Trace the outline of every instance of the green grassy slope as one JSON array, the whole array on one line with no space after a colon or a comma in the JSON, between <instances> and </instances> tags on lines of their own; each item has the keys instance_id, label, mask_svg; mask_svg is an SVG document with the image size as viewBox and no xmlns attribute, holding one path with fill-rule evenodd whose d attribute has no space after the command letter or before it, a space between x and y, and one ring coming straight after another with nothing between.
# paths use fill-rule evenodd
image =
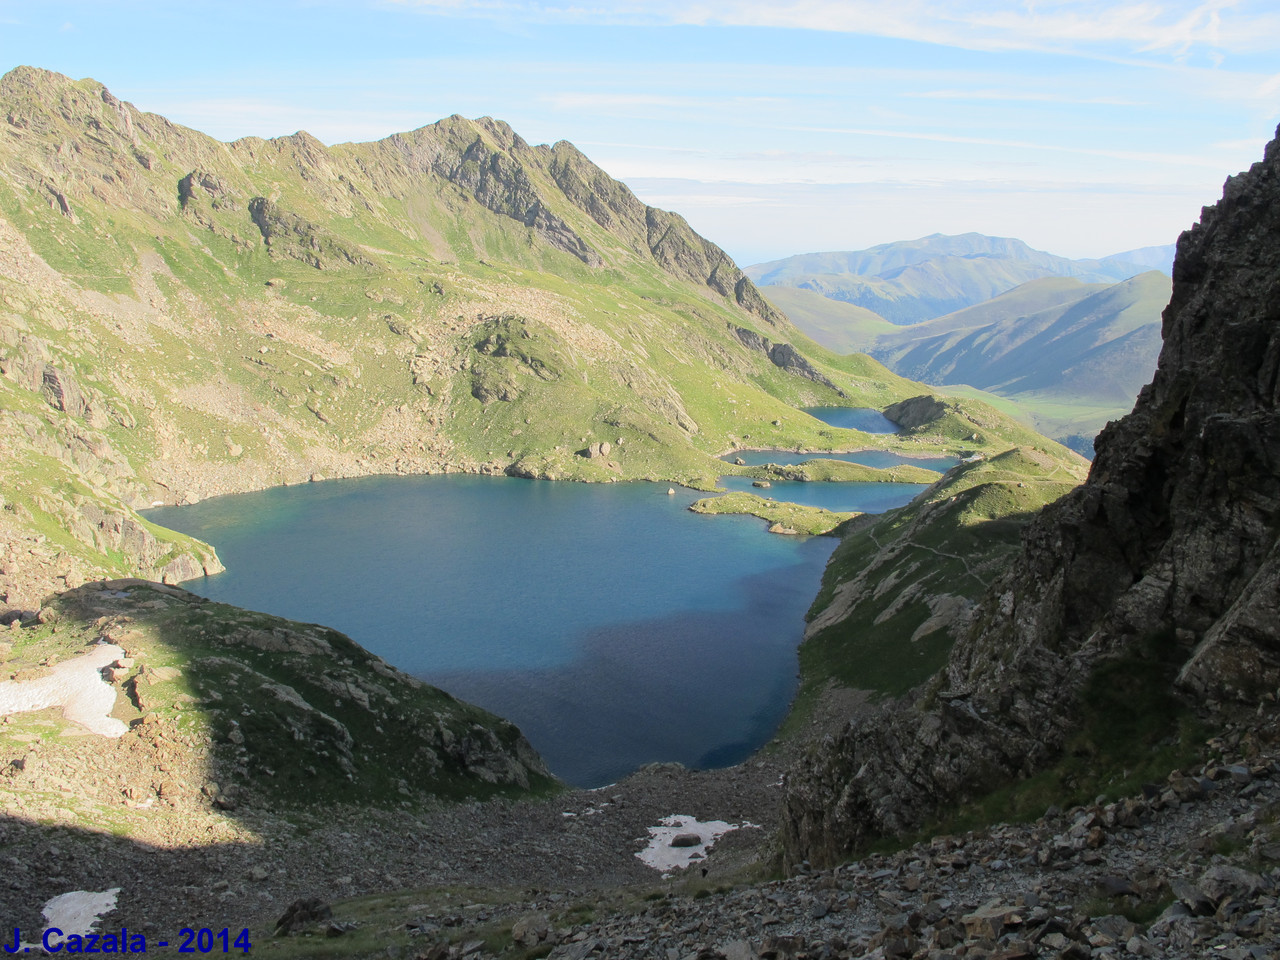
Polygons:
<instances>
[{"instance_id":1,"label":"green grassy slope","mask_svg":"<svg viewBox=\"0 0 1280 960\"><path fill-rule=\"evenodd\" d=\"M1066 449L1042 438L991 457L962 463L904 507L886 514L855 519L842 528L843 537L825 572L822 588L810 611L806 637L800 649L801 686L788 729L801 726L820 697L833 686L899 696L928 678L944 663L951 646L966 627L973 603L1018 549L1021 526L1037 511L1077 485L1085 475L1085 462Z\"/></svg>"},{"instance_id":2,"label":"green grassy slope","mask_svg":"<svg viewBox=\"0 0 1280 960\"><path fill-rule=\"evenodd\" d=\"M852 313L849 305L781 287L766 287L767 294L808 333L830 346L867 352L898 373L957 392L976 387L968 395L989 399L994 394L1015 405L1007 408L1045 434L1091 448L1091 439L1106 422L1127 412L1142 385L1149 381L1160 345L1160 314L1169 297L1169 278L1151 270L1116 284L1094 284L1063 276L1035 279L991 299L926 322L885 328Z\"/></svg>"},{"instance_id":3,"label":"green grassy slope","mask_svg":"<svg viewBox=\"0 0 1280 960\"><path fill-rule=\"evenodd\" d=\"M654 478L710 488L723 451L742 445L831 450L905 443L829 427L796 408L827 403L882 407L921 390L865 357L842 357L809 341L771 306L719 248L695 234L679 216L646 206L567 143L531 147L499 120L453 118L375 143L326 146L306 134L225 144L119 101L98 83L20 67L0 79L0 99L10 120L0 128L0 422L11 454L0 465L14 538L55 527L77 578L132 573L154 576L167 560L149 547L146 562L111 527L141 525L136 508L325 477L454 470L595 481ZM173 580L217 565L208 548L185 543ZM115 519L72 524L84 501ZM608 456L586 457L590 445L608 441Z\"/></svg>"},{"instance_id":4,"label":"green grassy slope","mask_svg":"<svg viewBox=\"0 0 1280 960\"><path fill-rule=\"evenodd\" d=\"M879 337L901 329L870 310L825 296L813 290L779 285L764 288L762 294L809 337L828 348L841 353L862 352Z\"/></svg>"},{"instance_id":5,"label":"green grassy slope","mask_svg":"<svg viewBox=\"0 0 1280 960\"><path fill-rule=\"evenodd\" d=\"M1160 343L1159 316L1170 295L1170 280L1152 270L1118 284L1074 290L1063 287L1058 302L1053 302L1053 292L1041 289L1048 281L1029 284L983 305L879 339L869 352L900 372L929 382L966 384L1011 395L1044 392L1130 404L1136 393L1150 378Z\"/></svg>"},{"instance_id":6,"label":"green grassy slope","mask_svg":"<svg viewBox=\"0 0 1280 960\"><path fill-rule=\"evenodd\" d=\"M109 715L128 728L118 740L90 736L52 711L18 713L0 727L0 749L21 756L36 739L48 739L45 764L64 752L94 756L94 770L55 800L77 810L80 823L108 827L120 817L122 800L165 808L283 808L352 802L386 808L409 807L441 798L457 800L552 791L559 786L515 726L396 670L336 631L209 602L178 588L128 579L89 584L61 595L42 612L40 621L12 634L5 668L23 677L40 675L51 664L73 662L101 637L126 651L112 682L116 699Z\"/></svg>"}]
</instances>

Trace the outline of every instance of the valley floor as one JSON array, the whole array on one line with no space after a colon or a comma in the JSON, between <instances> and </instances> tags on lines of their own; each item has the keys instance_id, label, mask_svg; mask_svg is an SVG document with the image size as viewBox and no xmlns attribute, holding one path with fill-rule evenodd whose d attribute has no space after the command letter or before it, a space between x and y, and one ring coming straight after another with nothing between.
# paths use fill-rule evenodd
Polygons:
<instances>
[{"instance_id":1,"label":"valley floor","mask_svg":"<svg viewBox=\"0 0 1280 960\"><path fill-rule=\"evenodd\" d=\"M1209 746L1218 759L1149 787L1138 797L1061 811L1052 809L1036 822L933 838L889 855L873 855L833 870L769 881L784 760L767 752L735 768L702 773L658 764L606 788L568 792L544 801L478 803L423 812L373 812L353 806L283 816L251 810L220 810L195 797L160 798L148 809L124 807L116 834L75 827L73 794L94 768L93 737L45 746L36 761L9 765L0 782L0 838L7 860L0 902L3 923L38 931L40 904L65 890L121 888L119 905L99 926L145 934L150 944L182 926L248 928L256 953L275 956L659 958L847 957L992 958L1112 956L1274 958L1280 923L1280 752L1275 738L1231 730ZM700 866L665 880L634 857L659 819L677 813L752 825L724 835ZM332 920L311 924L290 936L272 937L274 924L295 897L332 903ZM177 771L179 756L161 762Z\"/></svg>"},{"instance_id":2,"label":"valley floor","mask_svg":"<svg viewBox=\"0 0 1280 960\"><path fill-rule=\"evenodd\" d=\"M149 942L182 926L249 927L259 943L294 898L317 897L329 902L405 890L464 916L472 927L511 921L539 891L554 892L554 903L625 901L649 890L686 889L684 878L665 881L635 856L648 839L647 829L674 813L747 825L722 837L707 862L706 883L735 882L760 871L777 826L783 762L767 755L733 768L695 773L677 765L654 765L603 789L570 791L545 800L484 802L414 812L380 811L353 805L280 815L256 809L219 810L206 798L174 790L171 798L117 807L115 828L88 830L79 825L90 802L80 797L93 781L101 738L79 737L41 747L0 774L0 846L6 857L5 881L0 882L0 922L27 930L41 929L40 907L64 891L121 888L118 907L101 926L146 934ZM180 749L171 749L155 768L155 775L190 781ZM138 748L139 765L154 763L154 753Z\"/></svg>"}]
</instances>

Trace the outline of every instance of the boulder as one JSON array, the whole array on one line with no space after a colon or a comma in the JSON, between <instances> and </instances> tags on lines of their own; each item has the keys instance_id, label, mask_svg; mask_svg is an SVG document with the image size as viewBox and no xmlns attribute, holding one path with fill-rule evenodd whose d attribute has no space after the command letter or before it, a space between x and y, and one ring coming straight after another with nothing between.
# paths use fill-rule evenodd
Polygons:
<instances>
[{"instance_id":1,"label":"boulder","mask_svg":"<svg viewBox=\"0 0 1280 960\"><path fill-rule=\"evenodd\" d=\"M311 925L332 919L332 908L319 897L308 897L294 900L275 924L275 935L280 935L292 933Z\"/></svg>"},{"instance_id":2,"label":"boulder","mask_svg":"<svg viewBox=\"0 0 1280 960\"><path fill-rule=\"evenodd\" d=\"M1267 883L1259 875L1238 867L1222 864L1209 867L1200 877L1197 886L1216 904L1220 903L1228 897L1236 897L1247 900L1253 898L1267 887Z\"/></svg>"}]
</instances>

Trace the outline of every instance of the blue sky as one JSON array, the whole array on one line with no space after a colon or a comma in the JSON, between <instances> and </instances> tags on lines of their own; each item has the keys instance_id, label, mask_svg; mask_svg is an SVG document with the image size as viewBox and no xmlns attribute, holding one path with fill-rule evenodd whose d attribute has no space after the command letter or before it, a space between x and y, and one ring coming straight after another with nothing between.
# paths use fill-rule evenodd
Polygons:
<instances>
[{"instance_id":1,"label":"blue sky","mask_svg":"<svg viewBox=\"0 0 1280 960\"><path fill-rule=\"evenodd\" d=\"M849 249L936 232L1014 235L1042 249L1079 258L1171 241L1220 195L1223 179L1258 159L1280 120L1280 13L1273 0L950 2L939 0L654 0L612 3L583 0L321 0L73 2L0 0L0 72L23 63L99 80L124 99L224 140L308 131L327 143L373 139L454 114L503 118L531 143L570 140L649 203L676 210L743 264L807 251Z\"/></svg>"}]
</instances>

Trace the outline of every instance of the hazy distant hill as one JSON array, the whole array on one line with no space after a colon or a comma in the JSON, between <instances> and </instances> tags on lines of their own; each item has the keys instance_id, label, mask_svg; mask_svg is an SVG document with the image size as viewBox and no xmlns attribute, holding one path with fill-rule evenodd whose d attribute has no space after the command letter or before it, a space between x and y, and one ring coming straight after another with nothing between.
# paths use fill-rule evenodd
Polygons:
<instances>
[{"instance_id":1,"label":"hazy distant hill","mask_svg":"<svg viewBox=\"0 0 1280 960\"><path fill-rule=\"evenodd\" d=\"M1098 260L1074 260L1035 250L1020 240L970 233L953 236L937 234L916 240L884 244L860 251L804 254L747 267L745 273L761 285L807 289L830 299L866 308L896 324L918 323L985 301L1028 281L1047 276L1074 277L1087 282L1111 283L1125 280L1155 266L1164 268L1173 248L1155 247L1132 251L1133 262L1121 254Z\"/></svg>"},{"instance_id":2,"label":"hazy distant hill","mask_svg":"<svg viewBox=\"0 0 1280 960\"><path fill-rule=\"evenodd\" d=\"M1122 252L1103 258L1103 262L1114 262L1141 265L1149 269L1157 270L1171 276L1173 260L1176 248L1174 244L1150 246Z\"/></svg>"},{"instance_id":3,"label":"hazy distant hill","mask_svg":"<svg viewBox=\"0 0 1280 960\"><path fill-rule=\"evenodd\" d=\"M903 327L891 323L871 310L849 303L828 298L813 290L787 286L771 286L764 289L767 299L784 312L796 326L817 342L839 353L861 352L880 335L901 331Z\"/></svg>"},{"instance_id":4,"label":"hazy distant hill","mask_svg":"<svg viewBox=\"0 0 1280 960\"><path fill-rule=\"evenodd\" d=\"M1118 284L1085 284L1069 278L1048 278L1032 281L989 301L937 319L877 337L867 351L900 373L935 384L962 383L1004 394L1052 392L1075 398L1086 397L1129 405L1150 378L1161 342L1159 316L1170 295L1171 280L1157 271L1148 271Z\"/></svg>"},{"instance_id":5,"label":"hazy distant hill","mask_svg":"<svg viewBox=\"0 0 1280 960\"><path fill-rule=\"evenodd\" d=\"M1119 283L1086 283L1075 277L1041 277L992 298L938 318L908 326L892 325L864 308L826 298L810 290L779 286L765 288L767 296L810 336L834 350L866 352L902 376L937 385L967 385L1010 400L1042 432L1089 454L1092 437L1105 423L1126 411L1152 375L1161 343L1160 315L1170 296L1171 280L1159 271L1147 271Z\"/></svg>"}]
</instances>

